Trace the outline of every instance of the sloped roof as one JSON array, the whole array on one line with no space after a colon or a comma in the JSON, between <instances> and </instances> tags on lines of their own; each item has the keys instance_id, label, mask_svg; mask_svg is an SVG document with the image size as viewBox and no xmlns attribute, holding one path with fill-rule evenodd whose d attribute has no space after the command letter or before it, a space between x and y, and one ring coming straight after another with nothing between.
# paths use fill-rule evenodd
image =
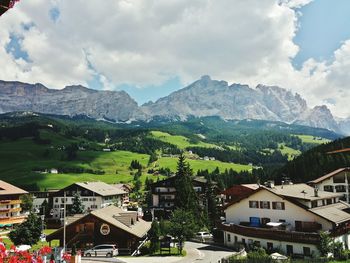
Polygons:
<instances>
[{"instance_id":1,"label":"sloped roof","mask_svg":"<svg viewBox=\"0 0 350 263\"><path fill-rule=\"evenodd\" d=\"M350 214L342 210L349 208L350 208L350 205L343 202L339 202L339 203L332 204L320 207L312 208L308 210L324 218L328 219L328 220L337 224L350 220Z\"/></svg>"},{"instance_id":2,"label":"sloped roof","mask_svg":"<svg viewBox=\"0 0 350 263\"><path fill-rule=\"evenodd\" d=\"M2 195L6 195L23 194L28 194L28 192L15 186L4 181L0 180L0 196Z\"/></svg>"},{"instance_id":3,"label":"sloped roof","mask_svg":"<svg viewBox=\"0 0 350 263\"><path fill-rule=\"evenodd\" d=\"M97 194L101 196L104 196L119 195L128 193L121 189L119 189L103 182L80 182L74 184L77 185L81 187L96 193Z\"/></svg>"},{"instance_id":4,"label":"sloped roof","mask_svg":"<svg viewBox=\"0 0 350 263\"><path fill-rule=\"evenodd\" d=\"M92 211L91 214L112 225L140 238L141 238L150 230L151 226L151 222L147 222L139 218L138 221L136 220L133 225L129 225L129 226L123 223L121 219L126 216L133 216L138 212L132 211L125 211L115 206L107 206L107 207L100 209Z\"/></svg>"},{"instance_id":5,"label":"sloped roof","mask_svg":"<svg viewBox=\"0 0 350 263\"><path fill-rule=\"evenodd\" d=\"M83 216L78 215L77 218L71 218L67 225L71 225L76 223L91 215L109 224L114 227L118 228L130 234L139 238L143 238L151 228L151 223L138 218L138 220L134 220L133 224L126 224L126 219L133 217L136 218L137 212L133 211L125 211L113 205L96 210L95 210ZM61 228L47 236L47 240L52 240L57 238L63 231L63 226Z\"/></svg>"},{"instance_id":6,"label":"sloped roof","mask_svg":"<svg viewBox=\"0 0 350 263\"><path fill-rule=\"evenodd\" d=\"M287 197L313 201L314 200L326 199L330 198L339 197L343 195L344 194L338 193L333 193L319 190L317 196L315 196L315 192L314 188L306 184L302 183L300 184L282 185L278 185L267 189L274 192L279 195Z\"/></svg>"},{"instance_id":7,"label":"sloped roof","mask_svg":"<svg viewBox=\"0 0 350 263\"><path fill-rule=\"evenodd\" d=\"M331 178L331 177L344 171L350 171L350 167L343 167L345 168L341 168L331 172L316 179L308 182L310 184L316 184L321 182L329 178Z\"/></svg>"},{"instance_id":8,"label":"sloped roof","mask_svg":"<svg viewBox=\"0 0 350 263\"><path fill-rule=\"evenodd\" d=\"M242 197L247 195L254 191L255 189L250 188L243 185L235 185L229 188L228 188L222 192L222 194L227 195L238 197Z\"/></svg>"},{"instance_id":9,"label":"sloped roof","mask_svg":"<svg viewBox=\"0 0 350 263\"><path fill-rule=\"evenodd\" d=\"M286 186L285 184L282 189L276 190L276 185L274 188L270 188L263 186L252 192L248 195L237 200L229 204L224 207L225 209L251 196L260 191L265 190L271 193L284 198L288 201L302 208L331 222L338 224L343 222L350 221L350 214L344 211L345 209L349 209L350 205L344 202L340 201L336 203L329 205L312 208L311 209L307 207L301 203L295 200L300 199L304 199L304 194L302 193L300 198L300 193L297 192L302 189L312 189L313 194L313 187L306 188L307 184L295 184L297 185L290 185L292 187L284 193L282 192ZM339 196L339 194L325 192L323 191L319 191L322 197L317 197L317 199L327 198L334 195ZM310 195L309 197L305 198L307 200L312 200ZM291 190L293 187L297 190ZM293 197L293 193L295 194Z\"/></svg>"}]
</instances>

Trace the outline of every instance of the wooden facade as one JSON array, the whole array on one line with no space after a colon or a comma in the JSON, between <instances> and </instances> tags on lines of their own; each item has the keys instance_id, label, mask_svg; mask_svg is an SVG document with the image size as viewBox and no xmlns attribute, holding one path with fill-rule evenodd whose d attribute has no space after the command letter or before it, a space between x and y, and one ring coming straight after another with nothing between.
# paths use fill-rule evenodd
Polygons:
<instances>
[{"instance_id":1,"label":"wooden facade","mask_svg":"<svg viewBox=\"0 0 350 263\"><path fill-rule=\"evenodd\" d=\"M66 226L66 245L69 249L74 245L80 249L85 249L90 248L97 245L104 244L116 244L119 250L120 254L124 253L129 254L136 249L139 243L142 239L107 222L106 222L92 214L88 214L88 215ZM60 240L60 246L63 246L63 227L47 237L47 239L50 243L53 240ZM102 233L101 228L102 225L108 225L109 229L109 234Z\"/></svg>"}]
</instances>

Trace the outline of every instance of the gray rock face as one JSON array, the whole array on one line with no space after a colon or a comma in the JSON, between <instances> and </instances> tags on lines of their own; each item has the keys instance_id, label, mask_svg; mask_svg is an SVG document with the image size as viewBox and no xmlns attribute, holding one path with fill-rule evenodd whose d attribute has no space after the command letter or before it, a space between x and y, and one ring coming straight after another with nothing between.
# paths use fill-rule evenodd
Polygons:
<instances>
[{"instance_id":1,"label":"gray rock face","mask_svg":"<svg viewBox=\"0 0 350 263\"><path fill-rule=\"evenodd\" d=\"M49 89L39 83L34 85L17 82L8 82L0 81L0 112L25 111L31 111L50 114L65 115L73 116L76 115L86 115L90 117L98 119L103 118L119 121L126 121L132 119L134 115L143 116L138 107L137 103L124 91L97 91L86 88L82 86L69 86L61 90L57 90Z\"/></svg>"},{"instance_id":2,"label":"gray rock face","mask_svg":"<svg viewBox=\"0 0 350 263\"><path fill-rule=\"evenodd\" d=\"M51 90L40 84L27 84L19 82L10 82L0 81L0 113L19 111L31 111L43 113L62 115L85 115L97 119L107 119L117 121L148 120L158 117L174 120L184 120L190 116L198 117L217 116L227 119L236 120L250 119L280 121L287 123L293 123L332 130L337 132L341 132L338 124L326 106L318 106L312 109L308 108L306 101L298 94L294 94L282 88L275 86L258 85L255 89L247 85L235 84L229 85L224 81L212 80L209 76L205 76L188 86L154 102L150 102L139 107L135 101L124 91L99 91L86 88L82 86L69 86L61 90ZM348 127L347 123L343 123L344 127Z\"/></svg>"},{"instance_id":3,"label":"gray rock face","mask_svg":"<svg viewBox=\"0 0 350 263\"><path fill-rule=\"evenodd\" d=\"M293 123L339 131L338 126L331 113L326 106L316 107L313 109L309 109L305 100L298 94L292 94L291 92L276 86L271 86L259 85L254 89L246 85L234 84L229 86L227 82L212 80L207 76L204 77L185 88L175 92L166 97L160 99L154 103L147 103L141 107L144 112L151 116L159 116L169 118L179 117L183 120L192 115L197 117L206 116L219 116L225 119L251 119L280 121L288 123Z\"/></svg>"}]
</instances>

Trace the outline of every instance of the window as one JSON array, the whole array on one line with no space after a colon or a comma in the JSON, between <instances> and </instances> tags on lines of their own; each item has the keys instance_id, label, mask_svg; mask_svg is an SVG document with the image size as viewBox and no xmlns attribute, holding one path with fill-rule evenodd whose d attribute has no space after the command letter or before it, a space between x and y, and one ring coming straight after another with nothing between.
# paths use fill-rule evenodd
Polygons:
<instances>
[{"instance_id":1,"label":"window","mask_svg":"<svg viewBox=\"0 0 350 263\"><path fill-rule=\"evenodd\" d=\"M267 242L267 249L268 251L272 251L273 249L273 243L271 242Z\"/></svg>"},{"instance_id":2,"label":"window","mask_svg":"<svg viewBox=\"0 0 350 263\"><path fill-rule=\"evenodd\" d=\"M231 235L229 234L227 234L227 238L228 242L231 242Z\"/></svg>"},{"instance_id":3,"label":"window","mask_svg":"<svg viewBox=\"0 0 350 263\"><path fill-rule=\"evenodd\" d=\"M325 185L324 187L324 191L331 192L333 192L333 186L331 185Z\"/></svg>"},{"instance_id":4,"label":"window","mask_svg":"<svg viewBox=\"0 0 350 263\"><path fill-rule=\"evenodd\" d=\"M303 247L303 252L304 256L311 256L311 251L310 247Z\"/></svg>"},{"instance_id":5,"label":"window","mask_svg":"<svg viewBox=\"0 0 350 263\"><path fill-rule=\"evenodd\" d=\"M58 198L55 198L55 202L58 203Z\"/></svg>"},{"instance_id":6,"label":"window","mask_svg":"<svg viewBox=\"0 0 350 263\"><path fill-rule=\"evenodd\" d=\"M317 201L317 200L311 202L311 207L313 208L318 206Z\"/></svg>"},{"instance_id":7,"label":"window","mask_svg":"<svg viewBox=\"0 0 350 263\"><path fill-rule=\"evenodd\" d=\"M335 188L336 192L346 192L346 186L344 185L336 185Z\"/></svg>"},{"instance_id":8,"label":"window","mask_svg":"<svg viewBox=\"0 0 350 263\"><path fill-rule=\"evenodd\" d=\"M284 219L279 219L279 222L284 223L287 221Z\"/></svg>"},{"instance_id":9,"label":"window","mask_svg":"<svg viewBox=\"0 0 350 263\"><path fill-rule=\"evenodd\" d=\"M263 209L270 209L270 202L268 201L260 201L260 208Z\"/></svg>"},{"instance_id":10,"label":"window","mask_svg":"<svg viewBox=\"0 0 350 263\"><path fill-rule=\"evenodd\" d=\"M327 199L326 201L327 205L332 204L332 199Z\"/></svg>"},{"instance_id":11,"label":"window","mask_svg":"<svg viewBox=\"0 0 350 263\"><path fill-rule=\"evenodd\" d=\"M287 253L288 256L293 255L293 246L291 245L286 245L286 249Z\"/></svg>"},{"instance_id":12,"label":"window","mask_svg":"<svg viewBox=\"0 0 350 263\"><path fill-rule=\"evenodd\" d=\"M252 208L259 208L259 202L257 201L249 201L249 207Z\"/></svg>"},{"instance_id":13,"label":"window","mask_svg":"<svg viewBox=\"0 0 350 263\"><path fill-rule=\"evenodd\" d=\"M242 243L245 244L246 242L244 238L242 238Z\"/></svg>"},{"instance_id":14,"label":"window","mask_svg":"<svg viewBox=\"0 0 350 263\"><path fill-rule=\"evenodd\" d=\"M238 237L236 236L234 236L234 242L237 243L238 241Z\"/></svg>"},{"instance_id":15,"label":"window","mask_svg":"<svg viewBox=\"0 0 350 263\"><path fill-rule=\"evenodd\" d=\"M285 210L285 203L283 202L272 202L272 209L279 210Z\"/></svg>"}]
</instances>

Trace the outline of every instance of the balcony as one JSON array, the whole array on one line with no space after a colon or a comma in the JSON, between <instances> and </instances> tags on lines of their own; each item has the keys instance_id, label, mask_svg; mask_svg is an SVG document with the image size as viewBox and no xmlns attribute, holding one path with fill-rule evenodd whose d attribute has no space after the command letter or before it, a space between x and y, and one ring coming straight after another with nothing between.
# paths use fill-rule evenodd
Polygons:
<instances>
[{"instance_id":1,"label":"balcony","mask_svg":"<svg viewBox=\"0 0 350 263\"><path fill-rule=\"evenodd\" d=\"M263 228L251 227L234 224L222 223L218 226L221 230L225 231L245 236L255 238L269 239L274 240L290 242L299 243L312 244L316 245L320 242L320 238L319 234L315 233L300 232L284 230L279 230Z\"/></svg>"},{"instance_id":2,"label":"balcony","mask_svg":"<svg viewBox=\"0 0 350 263\"><path fill-rule=\"evenodd\" d=\"M16 204L20 204L23 202L20 200L0 200L0 205L3 204L8 204L12 205Z\"/></svg>"}]
</instances>

